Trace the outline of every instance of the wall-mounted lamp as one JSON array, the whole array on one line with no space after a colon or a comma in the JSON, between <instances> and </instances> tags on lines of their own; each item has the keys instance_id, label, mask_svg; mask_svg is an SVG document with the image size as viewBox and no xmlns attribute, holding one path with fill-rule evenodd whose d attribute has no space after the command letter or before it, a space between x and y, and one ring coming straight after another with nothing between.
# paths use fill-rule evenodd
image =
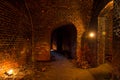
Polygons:
<instances>
[{"instance_id":1,"label":"wall-mounted lamp","mask_svg":"<svg viewBox=\"0 0 120 80\"><path fill-rule=\"evenodd\" d=\"M93 32L91 32L88 34L90 38L94 38L95 37L95 33Z\"/></svg>"}]
</instances>

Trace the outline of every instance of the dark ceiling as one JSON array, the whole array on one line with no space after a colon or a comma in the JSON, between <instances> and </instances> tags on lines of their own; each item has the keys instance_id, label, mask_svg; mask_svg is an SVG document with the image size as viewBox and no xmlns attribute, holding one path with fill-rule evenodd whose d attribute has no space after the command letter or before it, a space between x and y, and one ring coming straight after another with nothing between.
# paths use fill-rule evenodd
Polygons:
<instances>
[{"instance_id":1,"label":"dark ceiling","mask_svg":"<svg viewBox=\"0 0 120 80\"><path fill-rule=\"evenodd\" d=\"M110 1L112 0L93 0L93 4L92 13L91 17L92 15L92 17L96 17L104 6ZM25 0L5 0L7 1L19 9L21 9L22 6L22 9L25 8ZM39 1L44 1L45 2L47 0L41 0ZM83 0L83 2L84 2L84 1Z\"/></svg>"},{"instance_id":2,"label":"dark ceiling","mask_svg":"<svg viewBox=\"0 0 120 80\"><path fill-rule=\"evenodd\" d=\"M99 12L103 9L108 2L113 1L111 0L94 0L93 5L92 13L92 17L93 17L96 16L94 17L98 16Z\"/></svg>"},{"instance_id":3,"label":"dark ceiling","mask_svg":"<svg viewBox=\"0 0 120 80\"><path fill-rule=\"evenodd\" d=\"M92 10L87 10L91 8L88 8L89 6L86 5L86 4L92 4L90 3L90 0L86 0L84 1L84 0L75 0L80 3L79 5L82 6L82 7L84 10L82 12L84 11L84 14L88 14L88 11L90 11L91 12L90 17L92 18L90 19L90 23L94 23L94 21L96 21L97 18L100 12L105 6L109 2L113 0L93 0L93 5L91 6L92 7ZM48 3L48 2L52 2L54 6L54 3L53 2L57 2L53 0L35 0L35 3L31 3L31 2L34 2L34 1L31 0L5 0L12 4L13 6L17 7L20 11L27 13L26 6L25 6L25 2L30 3L29 7L31 8L31 7L34 7L33 9L30 9L33 10L31 11L32 14L32 11L35 12L40 9L41 6L43 2L45 3L47 2ZM58 0L58 2L62 1L62 0ZM35 6L37 6L36 8ZM37 9L37 8L39 8ZM39 2L39 3L38 2ZM86 18L85 19L86 19Z\"/></svg>"}]
</instances>

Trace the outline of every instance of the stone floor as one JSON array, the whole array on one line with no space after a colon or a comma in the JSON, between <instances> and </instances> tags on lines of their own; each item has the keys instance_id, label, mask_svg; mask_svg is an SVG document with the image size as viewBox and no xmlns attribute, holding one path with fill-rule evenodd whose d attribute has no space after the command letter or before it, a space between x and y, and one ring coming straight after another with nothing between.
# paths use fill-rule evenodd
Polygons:
<instances>
[{"instance_id":1,"label":"stone floor","mask_svg":"<svg viewBox=\"0 0 120 80\"><path fill-rule=\"evenodd\" d=\"M30 67L27 67L27 66L23 68L23 67L21 68L16 76L11 76L5 79L1 78L0 79L1 80L113 80L109 78L111 78L110 72L111 74L112 69L109 64L104 64L96 68L84 69L77 68L76 65L74 65L72 61L61 55L56 53L54 53L54 60L49 62L38 62L34 63L34 67L31 65L27 65Z\"/></svg>"},{"instance_id":2,"label":"stone floor","mask_svg":"<svg viewBox=\"0 0 120 80\"><path fill-rule=\"evenodd\" d=\"M55 53L54 55L56 60L51 62L38 62L34 65L36 65L36 68L34 80L110 80L111 75L110 75L112 68L111 69L110 65L106 64L100 66L96 68L88 69L84 69L76 68L76 66L69 60L63 56Z\"/></svg>"}]
</instances>

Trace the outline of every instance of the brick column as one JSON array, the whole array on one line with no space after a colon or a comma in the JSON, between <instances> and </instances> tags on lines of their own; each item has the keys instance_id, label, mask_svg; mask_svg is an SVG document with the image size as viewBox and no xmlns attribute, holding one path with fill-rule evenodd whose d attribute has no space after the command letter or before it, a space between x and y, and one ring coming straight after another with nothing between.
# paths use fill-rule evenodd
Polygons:
<instances>
[{"instance_id":1,"label":"brick column","mask_svg":"<svg viewBox=\"0 0 120 80\"><path fill-rule=\"evenodd\" d=\"M113 75L114 73L113 80L119 80L120 78L120 70L119 72L120 68L120 0L114 0L114 4L113 15L113 60L114 70Z\"/></svg>"}]
</instances>

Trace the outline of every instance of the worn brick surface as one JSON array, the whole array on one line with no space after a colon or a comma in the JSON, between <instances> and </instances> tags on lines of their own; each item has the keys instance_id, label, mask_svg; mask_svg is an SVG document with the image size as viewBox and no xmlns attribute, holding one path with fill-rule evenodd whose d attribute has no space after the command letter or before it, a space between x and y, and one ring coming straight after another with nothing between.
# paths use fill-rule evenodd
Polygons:
<instances>
[{"instance_id":1,"label":"worn brick surface","mask_svg":"<svg viewBox=\"0 0 120 80\"><path fill-rule=\"evenodd\" d=\"M30 47L29 47L31 43L30 42L30 31L29 27L30 27L28 19L28 17L26 17L26 15L21 12L15 7L6 1L2 0L0 2L0 63L2 63L2 61L21 62L17 64L22 64L26 63L26 56L31 56L29 55L30 53Z\"/></svg>"},{"instance_id":2,"label":"worn brick surface","mask_svg":"<svg viewBox=\"0 0 120 80\"><path fill-rule=\"evenodd\" d=\"M81 49L80 51L81 44L80 46L81 42L81 36L84 31L85 31L84 28L87 27L88 27L88 23L90 19L91 12L92 6L92 0L84 0L86 1L80 0L82 1L76 0L70 0L72 1L66 0L59 0L55 1L55 0L54 1L50 0L44 0L46 1L40 0L35 1L31 0L27 0L28 6L29 6L31 15L33 20L34 30L34 35L36 42L35 40L36 44L35 44L36 46L38 42L41 45L39 46L43 46L43 43L45 43L48 45L43 49L47 49L47 53L45 54L49 54L50 52L50 39L52 31L57 28L61 26L66 25L71 23L76 27L77 33L77 50L76 48L77 56L80 57L81 55Z\"/></svg>"},{"instance_id":3,"label":"worn brick surface","mask_svg":"<svg viewBox=\"0 0 120 80\"><path fill-rule=\"evenodd\" d=\"M98 17L98 64L102 64L106 62L111 62L112 60L111 56L112 58L112 47L113 33L112 35L113 31L113 25L112 27L113 23L113 18L112 17L113 13L112 15L113 11L113 4L114 3L110 2L105 6L106 7L102 9Z\"/></svg>"},{"instance_id":4,"label":"worn brick surface","mask_svg":"<svg viewBox=\"0 0 120 80\"><path fill-rule=\"evenodd\" d=\"M119 52L120 54L120 0L114 0L114 5L113 18L113 59L114 71L115 69L114 74L114 79L118 80L117 79L119 80L120 78L120 62L119 61L120 57L119 59L120 55Z\"/></svg>"},{"instance_id":5,"label":"worn brick surface","mask_svg":"<svg viewBox=\"0 0 120 80\"><path fill-rule=\"evenodd\" d=\"M26 1L20 0L16 1L12 0L11 1L7 0L1 0L0 3L0 50L1 54L7 53L6 52L11 54L16 53L18 53L14 55L19 59L24 59L20 62L23 63L26 58L30 57L32 52L30 51L34 51L35 57L38 60L49 60L50 58L50 47L51 35L52 31L64 25L70 24L74 25L77 31L77 45L76 49L72 45L71 48L76 50L77 53L76 55L78 59L79 60L80 60L83 52L81 50L81 37L85 31L93 29L97 31L98 22L97 24L98 19L97 19L100 12L103 8L110 0L103 0L103 2L102 2L98 0L93 3L93 0L66 0L56 0L58 1L52 0L35 0L37 1L31 0L24 0ZM114 9L115 7L114 16L114 25L113 30L118 32L113 32L114 38L113 40L114 44L114 53L119 53L119 45L118 47L119 41L119 28L118 30L119 24L119 4L119 0L115 0ZM88 56L92 55L90 59L93 65L97 64L97 59L98 53L97 55L96 48L97 42L93 42L87 41L90 45L90 54L84 55ZM111 27L107 27L108 34L109 38L113 36L112 35ZM111 47L107 47L106 52L111 52L109 51ZM119 59L119 58L115 56L114 61L120 60ZM108 23L112 23L113 22L109 21L106 25L112 26ZM111 43L110 39L105 41ZM112 17L108 15L106 18L110 18ZM107 46L112 45L112 44L107 45L106 43Z\"/></svg>"}]
</instances>

